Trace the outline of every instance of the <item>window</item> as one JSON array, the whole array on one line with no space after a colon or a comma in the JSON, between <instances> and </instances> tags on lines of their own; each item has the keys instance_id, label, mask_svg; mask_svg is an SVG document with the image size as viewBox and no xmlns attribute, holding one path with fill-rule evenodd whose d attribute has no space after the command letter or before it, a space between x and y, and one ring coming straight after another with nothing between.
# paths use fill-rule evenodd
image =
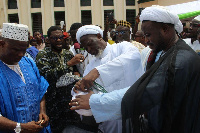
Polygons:
<instances>
[{"instance_id":1,"label":"window","mask_svg":"<svg viewBox=\"0 0 200 133\"><path fill-rule=\"evenodd\" d=\"M134 27L135 23L136 11L133 9L127 9L126 12L126 21L130 22L131 23L131 27Z\"/></svg>"},{"instance_id":2,"label":"window","mask_svg":"<svg viewBox=\"0 0 200 133\"><path fill-rule=\"evenodd\" d=\"M114 15L114 10L104 10L104 25L106 22L106 18L107 16L111 11ZM109 27L113 29L115 28L115 25L113 24L109 24ZM115 17L114 16L114 18L115 18Z\"/></svg>"},{"instance_id":3,"label":"window","mask_svg":"<svg viewBox=\"0 0 200 133\"><path fill-rule=\"evenodd\" d=\"M81 6L91 6L91 0L81 0L80 2Z\"/></svg>"},{"instance_id":4,"label":"window","mask_svg":"<svg viewBox=\"0 0 200 133\"><path fill-rule=\"evenodd\" d=\"M18 9L17 4L17 0L8 0L8 9Z\"/></svg>"},{"instance_id":5,"label":"window","mask_svg":"<svg viewBox=\"0 0 200 133\"><path fill-rule=\"evenodd\" d=\"M41 8L41 0L31 0L31 8Z\"/></svg>"},{"instance_id":6,"label":"window","mask_svg":"<svg viewBox=\"0 0 200 133\"><path fill-rule=\"evenodd\" d=\"M135 4L135 0L126 0L126 6L134 6Z\"/></svg>"},{"instance_id":7,"label":"window","mask_svg":"<svg viewBox=\"0 0 200 133\"><path fill-rule=\"evenodd\" d=\"M65 5L64 4L64 0L54 0L54 7L64 7Z\"/></svg>"},{"instance_id":8,"label":"window","mask_svg":"<svg viewBox=\"0 0 200 133\"><path fill-rule=\"evenodd\" d=\"M42 32L42 17L41 13L33 13L31 14L32 18L32 28L33 32L36 31Z\"/></svg>"},{"instance_id":9,"label":"window","mask_svg":"<svg viewBox=\"0 0 200 133\"><path fill-rule=\"evenodd\" d=\"M92 21L91 10L83 10L85 11L81 11L81 23L84 25L88 25L92 24Z\"/></svg>"},{"instance_id":10,"label":"window","mask_svg":"<svg viewBox=\"0 0 200 133\"><path fill-rule=\"evenodd\" d=\"M60 21L65 21L65 12L64 11L62 12L56 12L54 13L55 19L55 24L56 26L60 26Z\"/></svg>"},{"instance_id":11,"label":"window","mask_svg":"<svg viewBox=\"0 0 200 133\"><path fill-rule=\"evenodd\" d=\"M11 23L19 23L19 21L18 14L8 14L8 22Z\"/></svg>"},{"instance_id":12,"label":"window","mask_svg":"<svg viewBox=\"0 0 200 133\"><path fill-rule=\"evenodd\" d=\"M114 4L113 5L113 0L103 0L103 6L113 6Z\"/></svg>"}]
</instances>

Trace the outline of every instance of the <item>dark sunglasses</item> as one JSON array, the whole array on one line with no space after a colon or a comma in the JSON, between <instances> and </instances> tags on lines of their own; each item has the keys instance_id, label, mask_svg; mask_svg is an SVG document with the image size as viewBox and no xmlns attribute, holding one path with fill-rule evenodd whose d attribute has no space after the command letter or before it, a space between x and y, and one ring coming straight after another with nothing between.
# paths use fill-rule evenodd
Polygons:
<instances>
[{"instance_id":1,"label":"dark sunglasses","mask_svg":"<svg viewBox=\"0 0 200 133\"><path fill-rule=\"evenodd\" d=\"M116 36L117 35L121 34L122 35L126 33L127 31L128 33L127 29L126 31L115 31Z\"/></svg>"},{"instance_id":2,"label":"dark sunglasses","mask_svg":"<svg viewBox=\"0 0 200 133\"><path fill-rule=\"evenodd\" d=\"M64 35L57 37L50 37L50 39L52 39L56 41L59 39L61 40L64 39Z\"/></svg>"}]
</instances>

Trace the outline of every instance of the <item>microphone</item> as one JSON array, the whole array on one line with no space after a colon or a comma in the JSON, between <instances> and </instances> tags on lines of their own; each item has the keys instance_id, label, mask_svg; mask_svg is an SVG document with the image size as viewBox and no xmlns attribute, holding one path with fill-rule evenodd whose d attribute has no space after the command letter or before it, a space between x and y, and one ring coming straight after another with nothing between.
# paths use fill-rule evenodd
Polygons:
<instances>
[{"instance_id":1,"label":"microphone","mask_svg":"<svg viewBox=\"0 0 200 133\"><path fill-rule=\"evenodd\" d=\"M80 52L80 44L78 43L74 43L74 48L77 54L81 53Z\"/></svg>"}]
</instances>

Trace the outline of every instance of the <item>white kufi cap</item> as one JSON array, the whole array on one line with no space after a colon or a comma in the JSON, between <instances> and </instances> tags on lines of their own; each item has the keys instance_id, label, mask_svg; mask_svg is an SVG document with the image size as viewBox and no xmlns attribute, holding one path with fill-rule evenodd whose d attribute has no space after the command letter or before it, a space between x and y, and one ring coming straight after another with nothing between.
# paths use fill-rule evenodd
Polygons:
<instances>
[{"instance_id":1,"label":"white kufi cap","mask_svg":"<svg viewBox=\"0 0 200 133\"><path fill-rule=\"evenodd\" d=\"M28 26L26 25L21 24L9 23L3 23L2 36L4 38L12 39L15 40L24 41L28 41Z\"/></svg>"},{"instance_id":2,"label":"white kufi cap","mask_svg":"<svg viewBox=\"0 0 200 133\"><path fill-rule=\"evenodd\" d=\"M76 34L76 38L79 44L82 44L80 42L80 38L85 35L94 34L98 34L99 33L103 38L103 32L100 28L99 26L91 25L87 25L80 27L77 32Z\"/></svg>"},{"instance_id":3,"label":"white kufi cap","mask_svg":"<svg viewBox=\"0 0 200 133\"><path fill-rule=\"evenodd\" d=\"M166 8L162 6L154 5L150 7L146 7L142 12L140 16L140 20L142 21L146 20L148 21L152 21L166 23L174 24L174 27L177 32L180 33L183 31L183 26L177 14L175 14L171 12Z\"/></svg>"}]
</instances>

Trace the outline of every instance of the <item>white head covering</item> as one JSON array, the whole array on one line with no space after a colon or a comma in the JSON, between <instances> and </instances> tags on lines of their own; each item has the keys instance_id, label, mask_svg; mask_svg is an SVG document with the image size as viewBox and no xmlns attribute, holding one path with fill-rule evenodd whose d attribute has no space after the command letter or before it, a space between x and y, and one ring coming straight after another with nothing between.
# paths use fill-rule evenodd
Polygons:
<instances>
[{"instance_id":1,"label":"white head covering","mask_svg":"<svg viewBox=\"0 0 200 133\"><path fill-rule=\"evenodd\" d=\"M200 15L196 16L193 20L195 20L200 21Z\"/></svg>"},{"instance_id":2,"label":"white head covering","mask_svg":"<svg viewBox=\"0 0 200 133\"><path fill-rule=\"evenodd\" d=\"M12 39L15 40L24 41L28 41L28 26L26 25L21 24L9 23L3 23L2 36L4 38Z\"/></svg>"},{"instance_id":3,"label":"white head covering","mask_svg":"<svg viewBox=\"0 0 200 133\"><path fill-rule=\"evenodd\" d=\"M76 38L79 44L80 42L80 38L85 35L94 34L98 34L99 33L103 38L103 32L100 28L99 26L91 25L87 25L80 27L77 32L76 34Z\"/></svg>"},{"instance_id":4,"label":"white head covering","mask_svg":"<svg viewBox=\"0 0 200 133\"><path fill-rule=\"evenodd\" d=\"M178 15L171 12L166 8L161 6L153 5L153 6L145 8L142 12L140 16L140 20L142 21L146 20L148 21L152 21L166 23L174 24L174 27L178 33L181 33L183 30L183 26L180 20L179 19Z\"/></svg>"}]
</instances>

